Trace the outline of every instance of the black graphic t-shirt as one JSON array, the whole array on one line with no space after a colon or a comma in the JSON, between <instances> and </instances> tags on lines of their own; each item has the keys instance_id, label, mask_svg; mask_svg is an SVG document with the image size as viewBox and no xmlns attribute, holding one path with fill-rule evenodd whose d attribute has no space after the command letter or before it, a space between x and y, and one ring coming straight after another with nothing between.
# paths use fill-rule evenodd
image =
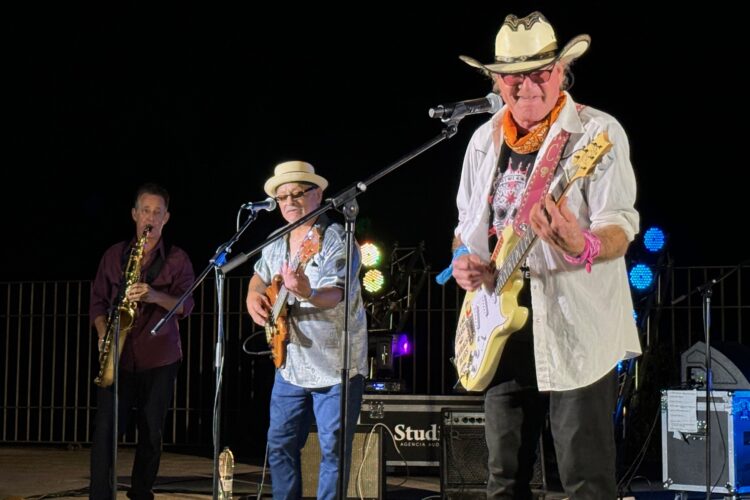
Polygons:
<instances>
[{"instance_id":1,"label":"black graphic t-shirt","mask_svg":"<svg viewBox=\"0 0 750 500\"><path fill-rule=\"evenodd\" d=\"M508 146L503 145L497 167L493 187L490 191L490 197L489 201L491 208L490 212L491 222L488 235L491 249L495 248L499 237L506 225L512 223L517 213L524 190L538 152L527 154L520 154L513 152ZM512 336L515 341L532 342L531 321L527 320L526 325ZM530 287L527 282L516 299L520 306L531 307ZM522 268L524 278L528 280L528 271Z\"/></svg>"},{"instance_id":2,"label":"black graphic t-shirt","mask_svg":"<svg viewBox=\"0 0 750 500\"><path fill-rule=\"evenodd\" d=\"M503 146L499 159L493 187L490 192L491 217L493 221L490 225L490 236L498 237L507 224L511 223L514 219L531 170L537 155L536 151L530 154L519 154L512 151L507 146Z\"/></svg>"}]
</instances>

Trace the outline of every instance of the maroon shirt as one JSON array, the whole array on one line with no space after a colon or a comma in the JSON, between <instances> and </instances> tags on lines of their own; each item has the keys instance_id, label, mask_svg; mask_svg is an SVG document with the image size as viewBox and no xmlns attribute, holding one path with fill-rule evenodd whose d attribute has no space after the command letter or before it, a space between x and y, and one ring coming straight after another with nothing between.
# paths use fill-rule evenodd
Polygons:
<instances>
[{"instance_id":1,"label":"maroon shirt","mask_svg":"<svg viewBox=\"0 0 750 500\"><path fill-rule=\"evenodd\" d=\"M154 303L142 303L138 305L135 321L127 336L120 359L120 365L123 370L137 372L168 365L181 360L182 354L178 320L188 316L193 309L194 301L192 297L188 297L183 304L182 314L177 314L158 331L157 335L151 335L150 331L168 311ZM128 256L123 256L135 241L127 242L123 241L112 246L103 254L92 288L89 313L92 326L95 318L101 315L108 316L110 308L116 300ZM157 261L157 253L164 262L158 274L150 283L151 287L175 297L181 296L194 281L194 272L187 253L178 247L172 246L166 256L162 238L153 252L158 252L141 268L142 276L146 276L149 268Z\"/></svg>"}]
</instances>

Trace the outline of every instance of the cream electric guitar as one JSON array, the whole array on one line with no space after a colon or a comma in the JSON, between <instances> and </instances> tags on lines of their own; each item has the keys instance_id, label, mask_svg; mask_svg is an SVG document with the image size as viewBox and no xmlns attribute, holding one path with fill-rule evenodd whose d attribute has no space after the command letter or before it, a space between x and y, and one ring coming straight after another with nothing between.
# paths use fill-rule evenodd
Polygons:
<instances>
[{"instance_id":1,"label":"cream electric guitar","mask_svg":"<svg viewBox=\"0 0 750 500\"><path fill-rule=\"evenodd\" d=\"M528 317L528 308L518 306L517 297L523 286L523 279L520 269L521 264L537 240L536 236L530 228L521 236L517 235L510 223L504 228L495 253L496 277L494 290L488 291L483 287L473 292L467 292L459 316L456 334L454 361L461 384L469 391L481 391L485 389L495 374L507 339L524 325ZM606 133L601 133L583 149L573 155L572 164L578 168L564 188L562 196L568 191L575 181L593 173L595 166L612 147Z\"/></svg>"}]
</instances>

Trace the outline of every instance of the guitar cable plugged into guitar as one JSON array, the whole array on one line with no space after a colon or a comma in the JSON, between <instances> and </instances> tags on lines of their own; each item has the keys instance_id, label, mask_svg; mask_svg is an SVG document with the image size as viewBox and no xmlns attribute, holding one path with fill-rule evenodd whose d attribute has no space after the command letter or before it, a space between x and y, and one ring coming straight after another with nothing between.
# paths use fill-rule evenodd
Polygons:
<instances>
[{"instance_id":1,"label":"guitar cable plugged into guitar","mask_svg":"<svg viewBox=\"0 0 750 500\"><path fill-rule=\"evenodd\" d=\"M248 338L243 341L242 346L242 351L247 354L251 356L258 356L256 357L265 356L272 356L272 350L258 351L251 351L248 346L250 341L261 334L265 334L265 330L259 330L252 333Z\"/></svg>"}]
</instances>

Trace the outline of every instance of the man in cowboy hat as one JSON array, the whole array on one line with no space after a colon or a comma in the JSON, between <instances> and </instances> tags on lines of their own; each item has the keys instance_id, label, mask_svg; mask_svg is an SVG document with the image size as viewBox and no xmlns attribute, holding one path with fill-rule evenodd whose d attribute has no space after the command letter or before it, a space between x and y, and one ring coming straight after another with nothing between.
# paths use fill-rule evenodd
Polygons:
<instances>
[{"instance_id":1,"label":"man in cowboy hat","mask_svg":"<svg viewBox=\"0 0 750 500\"><path fill-rule=\"evenodd\" d=\"M540 239L521 264L526 272L518 307L533 305L533 317L509 337L485 394L486 436L489 452L488 498L531 498L530 487L536 446L548 402L551 426L562 484L570 499L615 499L615 451L613 421L617 384L615 369L620 360L640 355L640 343L632 315L633 309L623 255L639 228L639 217L634 207L636 188L626 135L619 123L607 113L575 103L567 90L571 81L569 65L589 48L590 36L580 34L560 49L553 28L539 11L521 18L509 14L496 36L495 60L487 65L463 55L460 59L490 76L506 105L474 133L465 156L457 199L459 218L455 231L453 275L463 289L493 294L500 274L493 271L504 262L502 244L523 246L525 232L531 230ZM578 168L573 153L591 144L588 156L596 158L594 175L574 183L563 197L562 191ZM591 142L605 132L613 148L605 154L607 141Z\"/></svg>"},{"instance_id":2,"label":"man in cowboy hat","mask_svg":"<svg viewBox=\"0 0 750 500\"><path fill-rule=\"evenodd\" d=\"M321 453L317 499L332 499L336 497L339 455L341 372L341 336L344 329L344 289L346 266L346 247L343 227L322 215L316 220L311 220L264 248L254 267L255 272L250 282L246 301L249 313L255 323L265 326L270 321L272 304L266 293L275 276L280 276L284 286L291 294L288 304L286 322L290 335L285 362L276 359L278 368L271 397L268 451L274 499L295 499L301 497L300 450L306 441L313 418L316 422ZM278 165L264 187L266 193L278 201L283 218L291 224L318 208L328 181L315 173L313 165L300 161L289 161ZM358 282L355 278L350 284L349 330L350 334L350 383L348 395L348 448L350 452L362 398L366 370L367 340L366 318ZM352 266L354 277L359 267L359 255L355 254Z\"/></svg>"}]
</instances>

